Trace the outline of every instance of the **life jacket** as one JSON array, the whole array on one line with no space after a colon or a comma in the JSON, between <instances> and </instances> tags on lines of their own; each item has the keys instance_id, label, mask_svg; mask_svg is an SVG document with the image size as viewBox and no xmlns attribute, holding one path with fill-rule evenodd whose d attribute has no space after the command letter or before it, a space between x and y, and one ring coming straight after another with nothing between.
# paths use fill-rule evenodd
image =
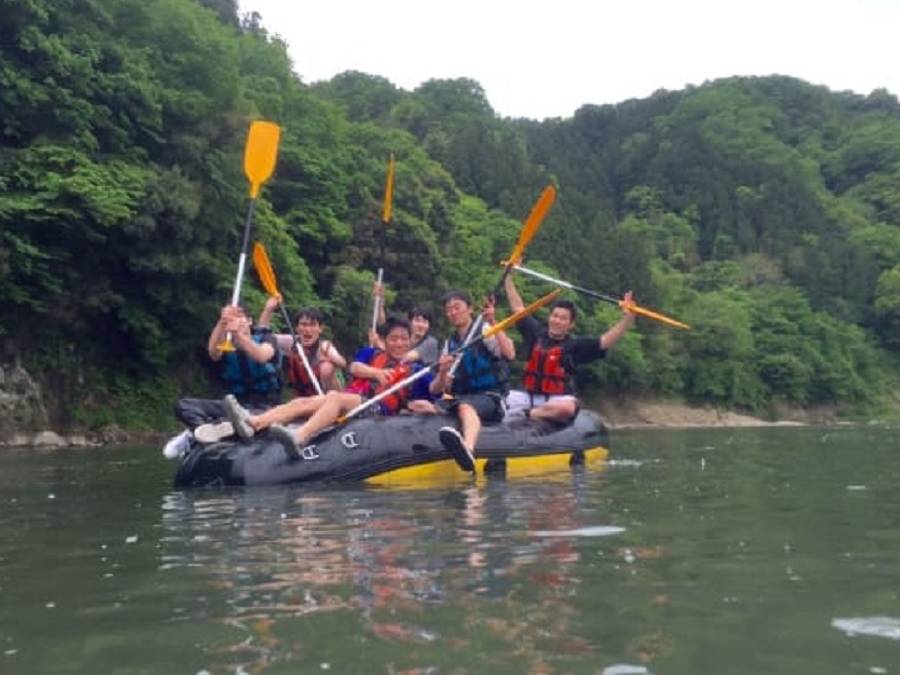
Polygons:
<instances>
[{"instance_id":1,"label":"life jacket","mask_svg":"<svg viewBox=\"0 0 900 675\"><path fill-rule=\"evenodd\" d=\"M410 366L391 359L385 351L378 351L367 365L373 368L382 369L394 368L394 375L383 385L378 384L376 380L359 377L354 377L344 391L357 394L365 398L370 398L379 394L410 375L412 371ZM409 395L409 387L403 387L379 401L383 414L388 415L395 415L404 407Z\"/></svg>"},{"instance_id":2,"label":"life jacket","mask_svg":"<svg viewBox=\"0 0 900 675\"><path fill-rule=\"evenodd\" d=\"M458 395L491 391L506 393L508 378L508 368L504 360L493 355L483 341L479 341L464 352L459 366L454 375L451 393ZM451 353L463 344L464 340L455 333L448 338L448 349Z\"/></svg>"},{"instance_id":3,"label":"life jacket","mask_svg":"<svg viewBox=\"0 0 900 675\"><path fill-rule=\"evenodd\" d=\"M277 400L282 387L281 370L282 354L276 346L274 357L264 363L259 363L248 357L246 353L240 350L224 353L221 360L222 368L221 374L230 392L240 399L248 399L261 398L272 401ZM263 344L265 337L265 333L254 333L251 338L258 344Z\"/></svg>"},{"instance_id":4,"label":"life jacket","mask_svg":"<svg viewBox=\"0 0 900 675\"><path fill-rule=\"evenodd\" d=\"M296 342L287 357L286 366L289 381L298 397L306 397L319 394L311 380L301 358L297 352ZM309 348L299 346L305 351L310 367L318 380L320 378L319 361L318 357L319 353L320 341L318 340Z\"/></svg>"},{"instance_id":5,"label":"life jacket","mask_svg":"<svg viewBox=\"0 0 900 675\"><path fill-rule=\"evenodd\" d=\"M534 394L554 395L563 394L575 394L575 389L573 380L574 368L570 350L572 341L568 338L562 341L551 341L549 336L545 334L534 343L529 359L525 365L523 381L524 389L528 392Z\"/></svg>"}]
</instances>

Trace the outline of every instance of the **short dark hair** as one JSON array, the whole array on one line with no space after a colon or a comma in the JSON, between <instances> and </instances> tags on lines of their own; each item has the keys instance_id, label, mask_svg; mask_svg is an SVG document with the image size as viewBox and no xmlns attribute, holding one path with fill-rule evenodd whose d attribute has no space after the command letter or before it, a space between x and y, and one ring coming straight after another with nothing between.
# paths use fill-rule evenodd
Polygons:
<instances>
[{"instance_id":1,"label":"short dark hair","mask_svg":"<svg viewBox=\"0 0 900 675\"><path fill-rule=\"evenodd\" d=\"M442 307L446 307L449 302L455 299L458 299L462 301L468 306L472 306L472 302L470 296L462 290L451 290L444 295L442 299Z\"/></svg>"},{"instance_id":2,"label":"short dark hair","mask_svg":"<svg viewBox=\"0 0 900 675\"><path fill-rule=\"evenodd\" d=\"M408 311L407 318L411 321L417 317L421 317L431 323L433 322L432 314L430 310L422 306L416 306Z\"/></svg>"},{"instance_id":3,"label":"short dark hair","mask_svg":"<svg viewBox=\"0 0 900 675\"><path fill-rule=\"evenodd\" d=\"M295 315L294 320L295 325L302 319L307 319L320 324L324 323L324 316L322 312L316 308L312 307L305 307L298 310Z\"/></svg>"},{"instance_id":4,"label":"short dark hair","mask_svg":"<svg viewBox=\"0 0 900 675\"><path fill-rule=\"evenodd\" d=\"M411 334L411 330L410 323L405 319L401 317L391 316L386 319L385 323L384 323L377 328L378 335L385 339L391 331L397 328L403 329L409 334Z\"/></svg>"},{"instance_id":5,"label":"short dark hair","mask_svg":"<svg viewBox=\"0 0 900 675\"><path fill-rule=\"evenodd\" d=\"M551 312L557 308L561 308L567 310L570 314L570 319L573 323L576 320L577 314L576 306L572 301L563 299L561 300L557 300L552 303L550 308Z\"/></svg>"}]
</instances>

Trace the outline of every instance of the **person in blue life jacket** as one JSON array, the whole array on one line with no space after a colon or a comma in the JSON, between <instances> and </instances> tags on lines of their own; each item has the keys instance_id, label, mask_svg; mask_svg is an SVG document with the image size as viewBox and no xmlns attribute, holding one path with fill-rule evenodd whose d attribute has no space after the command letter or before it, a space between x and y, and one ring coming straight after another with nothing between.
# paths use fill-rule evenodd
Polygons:
<instances>
[{"instance_id":1,"label":"person in blue life jacket","mask_svg":"<svg viewBox=\"0 0 900 675\"><path fill-rule=\"evenodd\" d=\"M249 408L260 411L268 408L280 402L282 389L281 366L282 355L274 335L268 329L254 330L251 318L243 307L229 305L221 309L219 318L208 338L207 349L210 359L219 365L220 375L227 390ZM162 453L168 458L179 458L190 446L191 436L202 443L213 443L234 434L233 427L225 419L225 409L221 399L182 398L175 405L175 416L189 428L168 442ZM228 351L221 348L229 334L235 350Z\"/></svg>"},{"instance_id":2,"label":"person in blue life jacket","mask_svg":"<svg viewBox=\"0 0 900 675\"><path fill-rule=\"evenodd\" d=\"M445 295L442 302L445 315L453 330L445 343L438 367L438 371L430 386L431 393L436 395L442 392L450 396L434 402L433 410L458 417L462 433L450 425L439 429L439 441L465 471L475 471L474 451L483 423L501 422L504 413L503 400L507 392L508 374L507 362L515 359L515 348L511 339L502 331L473 345L462 353L460 362L454 373L451 372L455 358L449 354L464 344L474 321L471 299L465 292L454 290ZM489 329L495 318L494 298L488 298L484 304L482 333Z\"/></svg>"},{"instance_id":3,"label":"person in blue life jacket","mask_svg":"<svg viewBox=\"0 0 900 675\"><path fill-rule=\"evenodd\" d=\"M324 314L316 307L303 307L294 314L295 332L309 364L323 391L336 390L342 388L341 373L347 366L347 361L332 341L321 337L325 327ZM275 333L276 345L285 356L284 360L289 385L293 388L295 396L314 396L318 393L294 344L292 334ZM279 296L271 296L267 300L256 324L261 329L269 328L272 315L282 300Z\"/></svg>"},{"instance_id":4,"label":"person in blue life jacket","mask_svg":"<svg viewBox=\"0 0 900 675\"><path fill-rule=\"evenodd\" d=\"M516 324L524 339L526 360L521 388L510 391L506 400L507 410L506 421L517 421L526 419L541 420L564 424L575 418L580 406L575 387L575 371L578 365L604 358L607 351L617 343L635 322L635 315L623 308L621 320L598 337L584 337L572 335L577 314L575 304L567 300L557 300L551 306L546 327L542 326L539 320L532 316L525 317ZM521 311L525 306L511 275L507 275L504 286L512 312ZM630 290L623 298L626 305L634 301Z\"/></svg>"},{"instance_id":5,"label":"person in blue life jacket","mask_svg":"<svg viewBox=\"0 0 900 675\"><path fill-rule=\"evenodd\" d=\"M358 351L350 367L353 378L343 391L330 391L323 395L303 398L297 398L256 415L245 409L234 397L228 396L225 401L226 412L235 431L244 440L248 440L265 428L282 443L289 454L293 456L320 431L334 424L339 417L420 369L421 363L410 363L404 360L410 348L410 328L407 320L390 317L378 330L385 347L365 346ZM392 416L407 410L415 410L416 399L427 395L427 376L385 397L366 411L370 415ZM282 426L298 418L307 419L296 431Z\"/></svg>"}]
</instances>

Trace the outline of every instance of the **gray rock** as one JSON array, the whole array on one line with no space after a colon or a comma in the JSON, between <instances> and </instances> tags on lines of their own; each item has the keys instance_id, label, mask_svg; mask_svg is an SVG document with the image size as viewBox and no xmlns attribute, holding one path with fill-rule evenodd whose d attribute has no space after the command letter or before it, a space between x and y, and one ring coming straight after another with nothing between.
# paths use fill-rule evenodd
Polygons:
<instances>
[{"instance_id":1,"label":"gray rock","mask_svg":"<svg viewBox=\"0 0 900 675\"><path fill-rule=\"evenodd\" d=\"M48 417L38 385L26 370L17 364L0 365L0 439L8 442L16 433L45 429L48 425Z\"/></svg>"}]
</instances>

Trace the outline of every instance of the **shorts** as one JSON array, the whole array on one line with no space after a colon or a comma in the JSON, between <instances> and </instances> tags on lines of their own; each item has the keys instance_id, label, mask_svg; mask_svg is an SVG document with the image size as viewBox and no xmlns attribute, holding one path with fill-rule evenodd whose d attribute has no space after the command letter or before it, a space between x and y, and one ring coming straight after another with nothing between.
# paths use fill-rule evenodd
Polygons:
<instances>
[{"instance_id":1,"label":"shorts","mask_svg":"<svg viewBox=\"0 0 900 675\"><path fill-rule=\"evenodd\" d=\"M580 406L577 397L571 394L548 395L542 394L532 394L528 392L520 390L511 390L506 398L506 404L507 410L505 419L509 420L518 418L522 419L526 417L526 411L539 406L549 401L574 401L577 411Z\"/></svg>"},{"instance_id":2,"label":"shorts","mask_svg":"<svg viewBox=\"0 0 900 675\"><path fill-rule=\"evenodd\" d=\"M454 414L461 403L465 403L473 407L483 423L498 423L502 421L505 412L505 408L502 395L491 392L460 395L450 399L440 399L435 402L435 406L443 413Z\"/></svg>"}]
</instances>

